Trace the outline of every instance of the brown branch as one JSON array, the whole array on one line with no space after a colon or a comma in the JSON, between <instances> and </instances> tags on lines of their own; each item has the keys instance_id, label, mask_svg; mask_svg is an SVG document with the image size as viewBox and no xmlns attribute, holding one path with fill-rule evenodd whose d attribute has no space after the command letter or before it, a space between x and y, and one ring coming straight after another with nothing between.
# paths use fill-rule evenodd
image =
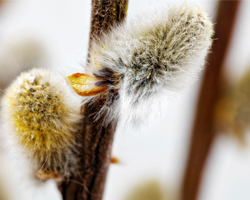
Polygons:
<instances>
[{"instance_id":1,"label":"brown branch","mask_svg":"<svg viewBox=\"0 0 250 200\"><path fill-rule=\"evenodd\" d=\"M101 106L101 102L97 102L93 105L86 105L83 109L84 117L82 136L83 134L83 153L81 175L78 177L74 177L74 182L70 181L62 185L62 192L64 200L101 200L102 198L108 169L111 157L111 150L116 124L109 124L106 128L101 126L103 119L101 118L95 121L93 114L99 110ZM89 44L89 48L90 50L93 38L98 37L104 32L110 31L110 28L122 22L126 16L128 4L128 0L113 0L109 1L103 0L92 0L92 7L91 24Z\"/></svg>"},{"instance_id":2,"label":"brown branch","mask_svg":"<svg viewBox=\"0 0 250 200\"><path fill-rule=\"evenodd\" d=\"M215 21L216 22L215 29L215 35L214 38L218 39L214 41L213 52L209 57L207 66L205 67L205 71L197 107L194 125L187 164L182 187L181 195L183 200L196 200L198 197L203 171L216 135L216 131L214 122L215 108L218 96L222 74L223 66L228 50L239 5L240 5L240 1L220 1L219 3L217 17Z\"/></svg>"},{"instance_id":3,"label":"brown branch","mask_svg":"<svg viewBox=\"0 0 250 200\"><path fill-rule=\"evenodd\" d=\"M7 1L5 0L0 0L0 7Z\"/></svg>"}]
</instances>

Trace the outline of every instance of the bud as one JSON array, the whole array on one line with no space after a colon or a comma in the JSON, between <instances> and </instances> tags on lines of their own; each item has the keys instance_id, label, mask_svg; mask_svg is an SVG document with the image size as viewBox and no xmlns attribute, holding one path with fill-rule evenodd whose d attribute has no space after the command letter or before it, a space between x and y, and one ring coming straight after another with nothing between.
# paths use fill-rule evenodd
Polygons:
<instances>
[{"instance_id":1,"label":"bud","mask_svg":"<svg viewBox=\"0 0 250 200\"><path fill-rule=\"evenodd\" d=\"M53 177L57 177L56 173L63 176L71 173L76 172L77 164L79 158L77 150L79 147L79 137L77 134L78 126L81 119L80 109L82 104L82 97L76 94L65 79L60 75L51 73L45 70L39 69L34 69L28 72L23 73L14 81L6 91L2 101L2 113L7 130L8 138L13 141L16 145L26 156L34 170L38 175L42 173L41 177L50 177L45 175L51 174Z\"/></svg>"},{"instance_id":2,"label":"bud","mask_svg":"<svg viewBox=\"0 0 250 200\"><path fill-rule=\"evenodd\" d=\"M155 105L159 104L162 96L168 96L172 93L179 92L195 81L204 64L205 58L212 43L213 26L206 13L202 11L199 7L191 7L186 4L180 6L176 6L168 10L158 10L154 12L141 14L139 17L126 22L100 38L95 40L92 44L90 52L89 64L86 68L88 74L102 80L95 84L99 87L108 87L109 89L105 91L106 95L102 93L100 98L105 97L105 103L102 109L100 110L99 115L105 114L105 124L121 117L127 122L137 124L149 116Z\"/></svg>"}]
</instances>

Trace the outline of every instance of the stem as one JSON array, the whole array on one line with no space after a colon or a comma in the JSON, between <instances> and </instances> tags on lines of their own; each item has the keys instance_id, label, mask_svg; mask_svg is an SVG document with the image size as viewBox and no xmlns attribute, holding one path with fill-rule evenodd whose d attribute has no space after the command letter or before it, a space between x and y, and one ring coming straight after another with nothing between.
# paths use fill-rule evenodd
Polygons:
<instances>
[{"instance_id":1,"label":"stem","mask_svg":"<svg viewBox=\"0 0 250 200\"><path fill-rule=\"evenodd\" d=\"M204 76L196 110L196 115L191 140L191 142L188 159L181 192L182 200L197 200L202 178L203 172L216 135L216 130L214 122L215 108L217 100L222 76L223 66L228 50L233 30L235 20L237 15L237 11L240 4L240 0L236 1L220 1L219 4L215 27L215 39L212 51L214 52L208 57L208 63L205 68Z\"/></svg>"},{"instance_id":2,"label":"stem","mask_svg":"<svg viewBox=\"0 0 250 200\"><path fill-rule=\"evenodd\" d=\"M102 118L97 120L94 119L94 115L101 107L101 102L97 102L92 105L88 104L84 106L83 111L84 117L82 134L83 138L82 160L81 162L82 166L81 173L78 177L73 177L74 181L64 182L62 187L63 200L101 200L102 198L105 185L106 177L111 157L111 151L114 133L115 132L116 124L110 124L106 127L101 127ZM125 18L127 12L128 0L112 0L108 1L102 0L92 0L92 5L91 24L89 44L89 50L91 47L91 43L93 39L99 37L103 32L107 32L114 26L122 22ZM81 185L77 182L83 183Z\"/></svg>"},{"instance_id":3,"label":"stem","mask_svg":"<svg viewBox=\"0 0 250 200\"><path fill-rule=\"evenodd\" d=\"M0 7L1 7L3 3L4 5L5 0L0 0Z\"/></svg>"}]
</instances>

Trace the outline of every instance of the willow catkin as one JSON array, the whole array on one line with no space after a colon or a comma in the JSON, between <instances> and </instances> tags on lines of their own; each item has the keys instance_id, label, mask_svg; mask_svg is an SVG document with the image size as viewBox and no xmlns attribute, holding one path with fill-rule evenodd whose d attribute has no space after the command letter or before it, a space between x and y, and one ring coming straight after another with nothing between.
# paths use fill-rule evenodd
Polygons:
<instances>
[{"instance_id":1,"label":"willow catkin","mask_svg":"<svg viewBox=\"0 0 250 200\"><path fill-rule=\"evenodd\" d=\"M205 57L212 42L213 28L212 24L206 13L197 7L192 7L185 4L166 10L160 10L142 15L115 28L92 43L90 52L89 63L86 68L87 74L77 73L68 76L68 83L62 76L40 69L34 70L21 74L6 91L2 101L3 113L8 135L20 148L29 160L35 172L54 172L61 175L68 175L76 172L79 158L77 149L79 137L77 134L78 124L81 118L80 111L82 96L93 103L99 102L101 106L99 111L95 113L97 118L102 116L103 126L122 118L127 123L136 125L150 116L155 107L161 103L161 97L168 96L185 88L195 80L203 65Z\"/></svg>"},{"instance_id":2,"label":"willow catkin","mask_svg":"<svg viewBox=\"0 0 250 200\"><path fill-rule=\"evenodd\" d=\"M104 123L108 123L121 117L127 122L137 124L144 120L151 112L155 105L160 103L161 96L168 95L172 92L178 92L194 81L202 68L205 58L212 43L213 26L206 13L198 7L192 7L185 4L173 7L168 10L159 10L142 14L136 18L126 22L120 26L116 27L107 34L104 34L100 39L96 39L92 44L90 52L90 62L86 68L88 74L103 80L96 83L97 86L105 86L109 88L106 92L104 105L98 114L101 116L102 114L106 115Z\"/></svg>"},{"instance_id":3,"label":"willow catkin","mask_svg":"<svg viewBox=\"0 0 250 200\"><path fill-rule=\"evenodd\" d=\"M79 147L77 131L81 117L80 113L80 109L82 102L82 98L76 94L63 77L42 69L34 69L30 71L23 73L8 87L2 100L2 113L9 140L13 141L17 148L24 153L31 163L31 165L35 172L53 172L64 176L76 171L78 159L77 150Z\"/></svg>"},{"instance_id":4,"label":"willow catkin","mask_svg":"<svg viewBox=\"0 0 250 200\"><path fill-rule=\"evenodd\" d=\"M216 116L216 120L217 126L220 131L225 131L234 135L241 145L247 145L246 134L250 127L250 70L247 70L243 75L236 83L232 83L226 87L222 88L221 94L218 102Z\"/></svg>"}]
</instances>

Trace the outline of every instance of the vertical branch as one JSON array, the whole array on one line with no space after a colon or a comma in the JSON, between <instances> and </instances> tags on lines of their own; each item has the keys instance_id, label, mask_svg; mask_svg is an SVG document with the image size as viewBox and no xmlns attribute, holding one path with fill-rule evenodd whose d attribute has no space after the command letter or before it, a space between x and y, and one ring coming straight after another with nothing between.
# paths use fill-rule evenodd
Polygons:
<instances>
[{"instance_id":1,"label":"vertical branch","mask_svg":"<svg viewBox=\"0 0 250 200\"><path fill-rule=\"evenodd\" d=\"M202 84L196 112L196 115L193 130L190 147L188 159L182 187L182 200L197 200L203 173L206 162L216 136L216 132L214 124L214 115L216 103L218 98L219 87L221 81L223 66L230 42L237 13L238 8L241 2L239 1L220 1L219 3L217 17L215 23L215 39L212 51L214 52L208 57L208 63L205 69L204 78Z\"/></svg>"},{"instance_id":2,"label":"vertical branch","mask_svg":"<svg viewBox=\"0 0 250 200\"><path fill-rule=\"evenodd\" d=\"M116 124L110 124L106 127L101 126L103 119L101 118L96 121L94 118L94 113L98 112L102 105L102 102L97 102L91 105L88 104L84 106L83 110L84 118L82 134L83 138L83 148L82 153L83 157L81 162L82 164L81 175L78 177L74 177L74 182L71 181L62 185L62 192L64 200L101 200L102 198L108 169L110 161L112 145ZM107 32L114 26L123 21L127 12L128 0L112 0L108 1L104 0L92 0L92 5L91 24L89 44L89 50L91 47L91 43L93 39L99 37L103 32ZM79 182L77 185L76 181Z\"/></svg>"},{"instance_id":3,"label":"vertical branch","mask_svg":"<svg viewBox=\"0 0 250 200\"><path fill-rule=\"evenodd\" d=\"M102 0L92 0L92 5L91 24L89 40L89 48L91 47L91 43L93 38L98 37L100 36L102 32L106 32L110 30L111 28L120 23L124 20L127 13L128 4L128 0L108 0L110 1Z\"/></svg>"}]
</instances>

